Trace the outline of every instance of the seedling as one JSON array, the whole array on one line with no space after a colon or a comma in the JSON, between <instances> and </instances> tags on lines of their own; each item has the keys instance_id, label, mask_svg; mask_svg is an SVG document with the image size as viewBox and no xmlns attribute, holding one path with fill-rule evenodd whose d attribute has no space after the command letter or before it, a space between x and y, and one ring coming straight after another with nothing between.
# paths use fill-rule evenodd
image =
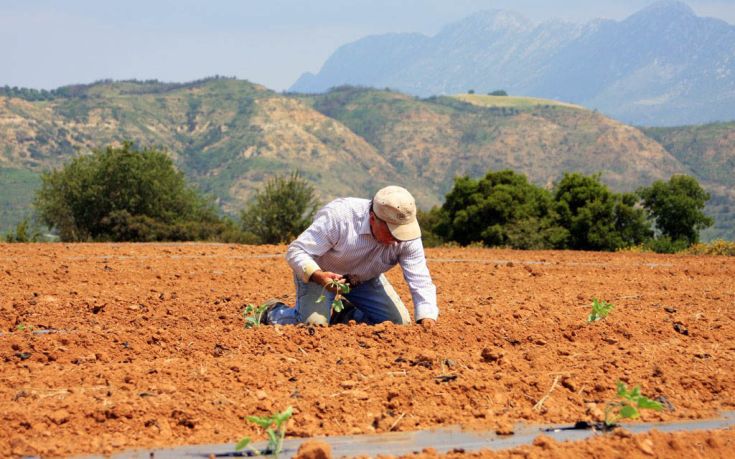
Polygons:
<instances>
[{"instance_id":1,"label":"seedling","mask_svg":"<svg viewBox=\"0 0 735 459\"><path fill-rule=\"evenodd\" d=\"M606 317L611 312L614 307L614 305L603 300L598 300L597 298L593 298L592 307L592 311L589 315L587 319L589 323L597 321L602 319Z\"/></svg>"},{"instance_id":2,"label":"seedling","mask_svg":"<svg viewBox=\"0 0 735 459\"><path fill-rule=\"evenodd\" d=\"M656 401L643 396L640 391L640 386L636 386L629 390L623 382L617 380L617 395L620 401L608 402L605 408L605 416L604 423L608 428L616 424L619 419L634 419L640 416L639 409L649 409L659 411L663 408L662 404Z\"/></svg>"},{"instance_id":3,"label":"seedling","mask_svg":"<svg viewBox=\"0 0 735 459\"><path fill-rule=\"evenodd\" d=\"M332 289L336 290L335 296L331 306L334 311L338 313L344 309L343 296L350 292L350 287L348 283L339 281L335 279L330 279L327 284L323 287L322 292L318 299L317 298L316 303L320 303L324 301L326 297L324 293L328 289Z\"/></svg>"},{"instance_id":4,"label":"seedling","mask_svg":"<svg viewBox=\"0 0 735 459\"><path fill-rule=\"evenodd\" d=\"M32 332L34 330L34 326L32 325L25 325L24 323L20 323L16 326L16 330L19 331L23 331L27 330Z\"/></svg>"},{"instance_id":5,"label":"seedling","mask_svg":"<svg viewBox=\"0 0 735 459\"><path fill-rule=\"evenodd\" d=\"M256 306L252 304L247 304L243 311L243 315L245 319L245 328L259 327L261 323L262 317L265 313L268 307L267 304Z\"/></svg>"},{"instance_id":6,"label":"seedling","mask_svg":"<svg viewBox=\"0 0 735 459\"><path fill-rule=\"evenodd\" d=\"M275 413L267 417L249 416L246 419L264 429L268 438L268 445L266 450L258 450L250 446L251 440L249 437L245 437L236 444L235 449L238 451L248 448L256 454L260 455L269 454L276 458L282 450L283 441L285 434L287 420L292 416L292 407L290 406L280 413Z\"/></svg>"}]
</instances>

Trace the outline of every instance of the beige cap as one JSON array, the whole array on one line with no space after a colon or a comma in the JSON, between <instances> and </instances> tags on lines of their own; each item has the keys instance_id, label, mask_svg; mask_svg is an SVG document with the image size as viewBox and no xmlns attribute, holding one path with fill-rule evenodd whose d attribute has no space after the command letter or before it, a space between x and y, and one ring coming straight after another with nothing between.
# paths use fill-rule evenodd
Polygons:
<instances>
[{"instance_id":1,"label":"beige cap","mask_svg":"<svg viewBox=\"0 0 735 459\"><path fill-rule=\"evenodd\" d=\"M421 233L416 214L416 205L413 196L404 188L397 186L388 186L379 190L375 195L373 199L373 211L379 219L385 221L393 237L400 241L407 241L417 239L421 237Z\"/></svg>"}]
</instances>

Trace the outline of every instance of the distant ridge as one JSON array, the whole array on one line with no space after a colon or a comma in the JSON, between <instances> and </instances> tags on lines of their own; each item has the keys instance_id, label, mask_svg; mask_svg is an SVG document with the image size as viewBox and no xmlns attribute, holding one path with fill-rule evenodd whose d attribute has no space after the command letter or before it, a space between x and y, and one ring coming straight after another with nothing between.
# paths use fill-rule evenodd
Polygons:
<instances>
[{"instance_id":1,"label":"distant ridge","mask_svg":"<svg viewBox=\"0 0 735 459\"><path fill-rule=\"evenodd\" d=\"M472 89L481 94L502 88L513 94L562 100L595 109L624 122L640 125L669 126L735 120L735 26L717 19L698 17L686 3L667 0L652 4L622 21L596 20L582 25L556 21L535 24L516 13L496 10L480 12L447 26L433 37L416 34L393 34L367 37L341 47L328 59L317 74L304 74L289 89L295 92L318 93L340 85L359 85L380 88L388 87L420 96L460 93Z\"/></svg>"}]
</instances>

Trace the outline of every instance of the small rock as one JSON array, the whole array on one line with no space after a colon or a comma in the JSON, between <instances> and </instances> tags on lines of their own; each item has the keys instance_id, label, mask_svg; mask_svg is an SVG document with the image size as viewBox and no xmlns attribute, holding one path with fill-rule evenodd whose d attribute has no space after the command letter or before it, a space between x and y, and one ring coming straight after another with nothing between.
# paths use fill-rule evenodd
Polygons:
<instances>
[{"instance_id":1,"label":"small rock","mask_svg":"<svg viewBox=\"0 0 735 459\"><path fill-rule=\"evenodd\" d=\"M365 400L369 399L369 395L367 392L359 390L354 390L352 391L351 392L352 396L359 400Z\"/></svg>"},{"instance_id":2,"label":"small rock","mask_svg":"<svg viewBox=\"0 0 735 459\"><path fill-rule=\"evenodd\" d=\"M639 440L637 443L639 448L643 453L647 455L654 456L655 454L653 448L653 442L650 438L646 438L646 439Z\"/></svg>"},{"instance_id":3,"label":"small rock","mask_svg":"<svg viewBox=\"0 0 735 459\"><path fill-rule=\"evenodd\" d=\"M514 427L512 423L506 420L500 420L495 428L495 433L498 435L512 435L514 432Z\"/></svg>"},{"instance_id":4,"label":"small rock","mask_svg":"<svg viewBox=\"0 0 735 459\"><path fill-rule=\"evenodd\" d=\"M688 329L683 323L679 322L675 322L673 325L674 330L679 333L688 337L689 333Z\"/></svg>"},{"instance_id":5,"label":"small rock","mask_svg":"<svg viewBox=\"0 0 735 459\"><path fill-rule=\"evenodd\" d=\"M259 390L255 392L255 395L258 400L263 400L267 398L268 396L266 392L262 390Z\"/></svg>"},{"instance_id":6,"label":"small rock","mask_svg":"<svg viewBox=\"0 0 735 459\"><path fill-rule=\"evenodd\" d=\"M502 350L498 348L493 349L489 348L484 348L481 353L481 356L484 361L490 363L499 361L503 358L504 354Z\"/></svg>"},{"instance_id":7,"label":"small rock","mask_svg":"<svg viewBox=\"0 0 735 459\"><path fill-rule=\"evenodd\" d=\"M295 456L296 459L332 459L332 454L331 445L324 441L316 440L307 440L301 444Z\"/></svg>"},{"instance_id":8,"label":"small rock","mask_svg":"<svg viewBox=\"0 0 735 459\"><path fill-rule=\"evenodd\" d=\"M64 424L69 421L70 415L69 411L62 409L60 409L53 412L49 415L49 419L54 423L58 425Z\"/></svg>"},{"instance_id":9,"label":"small rock","mask_svg":"<svg viewBox=\"0 0 735 459\"><path fill-rule=\"evenodd\" d=\"M632 433L629 431L623 428L618 427L614 429L613 434L618 437L621 438L632 438Z\"/></svg>"},{"instance_id":10,"label":"small rock","mask_svg":"<svg viewBox=\"0 0 735 459\"><path fill-rule=\"evenodd\" d=\"M543 449L549 449L553 447L556 443L554 439L546 435L538 435L533 441L533 445L539 447Z\"/></svg>"},{"instance_id":11,"label":"small rock","mask_svg":"<svg viewBox=\"0 0 735 459\"><path fill-rule=\"evenodd\" d=\"M347 380L340 383L340 386L345 389L352 389L358 385L358 382L356 381L351 380Z\"/></svg>"}]
</instances>

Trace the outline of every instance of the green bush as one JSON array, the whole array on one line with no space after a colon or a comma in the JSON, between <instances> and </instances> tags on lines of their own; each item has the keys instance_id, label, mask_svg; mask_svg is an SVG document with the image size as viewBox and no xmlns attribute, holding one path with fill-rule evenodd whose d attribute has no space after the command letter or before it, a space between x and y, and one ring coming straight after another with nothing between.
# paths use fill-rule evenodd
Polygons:
<instances>
[{"instance_id":1,"label":"green bush","mask_svg":"<svg viewBox=\"0 0 735 459\"><path fill-rule=\"evenodd\" d=\"M659 232L670 241L686 241L687 246L699 242L699 231L712 225L714 221L702 212L710 196L693 177L682 175L673 175L668 182L659 180L655 182L649 187L639 188L638 193L643 202L643 206L649 211Z\"/></svg>"},{"instance_id":2,"label":"green bush","mask_svg":"<svg viewBox=\"0 0 735 459\"><path fill-rule=\"evenodd\" d=\"M447 241L455 241L463 245L480 242L488 246L506 246L522 249L558 247L563 245L567 237L567 231L555 224L556 217L549 192L528 182L526 177L509 170L494 172L488 172L484 178L476 180L466 177L456 177L453 189L447 194L445 203L432 219L433 226L430 230Z\"/></svg>"},{"instance_id":3,"label":"green bush","mask_svg":"<svg viewBox=\"0 0 735 459\"><path fill-rule=\"evenodd\" d=\"M255 235L260 243L267 244L275 244L288 242L296 237L309 226L320 204L315 195L314 189L298 172L294 172L288 177L277 176L267 181L264 187L257 191L252 203L241 212L242 229Z\"/></svg>"},{"instance_id":4,"label":"green bush","mask_svg":"<svg viewBox=\"0 0 735 459\"><path fill-rule=\"evenodd\" d=\"M171 160L165 153L151 149L135 150L129 141L120 146L96 150L90 155L76 157L59 170L44 173L34 203L41 220L51 228L57 230L62 241L150 241L218 239L228 227L219 217L212 204L206 200L193 188L187 185L182 174L176 170Z\"/></svg>"},{"instance_id":5,"label":"green bush","mask_svg":"<svg viewBox=\"0 0 735 459\"><path fill-rule=\"evenodd\" d=\"M562 179L555 187L554 194L559 225L567 229L569 233L567 248L579 250L600 250L613 251L625 247L637 245L651 237L652 232L643 209L636 207L636 196L632 194L618 194L611 191L600 180L600 174L589 176L577 173L565 173Z\"/></svg>"}]
</instances>

